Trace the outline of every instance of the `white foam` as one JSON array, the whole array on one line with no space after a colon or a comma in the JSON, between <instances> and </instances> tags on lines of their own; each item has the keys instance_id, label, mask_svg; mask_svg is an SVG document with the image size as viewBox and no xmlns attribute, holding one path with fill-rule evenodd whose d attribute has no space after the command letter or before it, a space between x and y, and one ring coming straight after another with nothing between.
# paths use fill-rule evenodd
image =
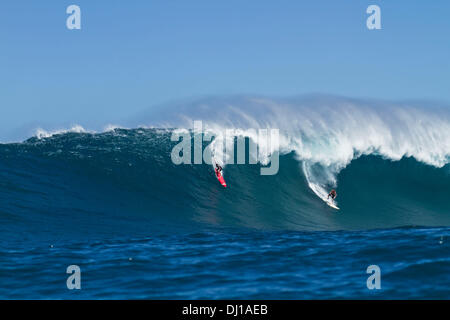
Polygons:
<instances>
[{"instance_id":1,"label":"white foam","mask_svg":"<svg viewBox=\"0 0 450 320\"><path fill-rule=\"evenodd\" d=\"M116 130L117 129L128 129L124 127L119 125L109 124L105 126L104 125L103 132L111 132Z\"/></svg>"},{"instance_id":2,"label":"white foam","mask_svg":"<svg viewBox=\"0 0 450 320\"><path fill-rule=\"evenodd\" d=\"M420 161L440 168L449 162L450 154L450 114L448 109L411 106L403 104L386 103L384 104L342 100L333 100L320 103L315 102L311 105L301 99L298 103L272 100L266 99L250 99L227 104L218 110L214 105L206 118L182 116L185 127L192 126L192 120L202 120L206 127L215 132L223 132L227 129L238 129L240 134L254 138L250 129L269 129L274 128L280 130L280 143L279 150L282 154L294 151L300 160L316 163L339 170L343 168L352 160L362 155L375 154L393 160L398 160L404 157L413 157ZM251 108L246 108L245 104L250 104ZM203 100L202 109L206 108ZM218 114L216 118L209 115Z\"/></svg>"},{"instance_id":3,"label":"white foam","mask_svg":"<svg viewBox=\"0 0 450 320\"><path fill-rule=\"evenodd\" d=\"M74 126L68 129L61 129L49 131L45 130L41 128L36 129L36 131L35 136L39 139L47 138L51 137L55 135L62 134L70 132L78 133L82 133L91 132L86 130L81 126L79 125L74 125Z\"/></svg>"}]
</instances>

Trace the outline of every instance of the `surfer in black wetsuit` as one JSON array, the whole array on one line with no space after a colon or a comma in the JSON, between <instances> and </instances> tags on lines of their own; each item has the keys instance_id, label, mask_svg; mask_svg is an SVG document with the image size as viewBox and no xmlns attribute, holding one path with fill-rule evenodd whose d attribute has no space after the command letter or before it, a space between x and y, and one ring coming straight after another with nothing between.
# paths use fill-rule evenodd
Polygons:
<instances>
[{"instance_id":1,"label":"surfer in black wetsuit","mask_svg":"<svg viewBox=\"0 0 450 320\"><path fill-rule=\"evenodd\" d=\"M335 190L333 188L328 195L327 199L329 199L331 197L333 201L336 197L337 195L337 194Z\"/></svg>"},{"instance_id":2,"label":"surfer in black wetsuit","mask_svg":"<svg viewBox=\"0 0 450 320\"><path fill-rule=\"evenodd\" d=\"M220 166L216 163L216 173L220 173L222 171L222 167Z\"/></svg>"}]
</instances>

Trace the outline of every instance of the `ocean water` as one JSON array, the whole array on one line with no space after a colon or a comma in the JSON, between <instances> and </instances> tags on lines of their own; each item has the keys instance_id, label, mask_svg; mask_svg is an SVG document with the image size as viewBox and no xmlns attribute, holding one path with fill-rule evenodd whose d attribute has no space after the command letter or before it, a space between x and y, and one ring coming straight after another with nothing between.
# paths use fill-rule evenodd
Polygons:
<instances>
[{"instance_id":1,"label":"ocean water","mask_svg":"<svg viewBox=\"0 0 450 320\"><path fill-rule=\"evenodd\" d=\"M52 248L46 243L1 249L1 297L11 299L130 299L349 299L450 299L448 271L450 267L448 241L450 234L450 228L399 228L395 229L358 232L267 232L256 231L244 232L209 232L165 235L110 240L53 242ZM66 267L75 264L81 268L81 290L68 290L66 286ZM367 290L367 267L374 264L379 265L381 273L381 290Z\"/></svg>"},{"instance_id":2,"label":"ocean water","mask_svg":"<svg viewBox=\"0 0 450 320\"><path fill-rule=\"evenodd\" d=\"M9 299L346 299L450 299L450 169L448 164L450 148L448 109L437 108L426 111L416 107L351 105L347 100L342 106L306 109L301 103L296 112L303 115L297 119L291 113L293 108L284 102L271 113L274 101L252 101L249 108L222 107L222 121L241 129L250 144L249 126L282 128L278 174L262 176L259 171L274 158L263 159L257 164L236 165L228 158L223 159L226 189L218 183L210 164L173 164L170 154L177 141L170 141L173 130L152 128L116 129L95 133L78 129L51 133L40 131L37 135L22 142L0 144L0 298ZM66 268L75 264L81 268L81 290L68 290ZM369 290L367 268L373 264L380 268L381 289ZM316 191L326 192L336 187L338 211L327 206ZM214 130L218 129L213 120L191 110L191 118L204 119ZM232 121L232 112L235 119L246 119L247 123ZM339 110L339 120L330 116ZM209 113L201 102L201 112Z\"/></svg>"}]
</instances>

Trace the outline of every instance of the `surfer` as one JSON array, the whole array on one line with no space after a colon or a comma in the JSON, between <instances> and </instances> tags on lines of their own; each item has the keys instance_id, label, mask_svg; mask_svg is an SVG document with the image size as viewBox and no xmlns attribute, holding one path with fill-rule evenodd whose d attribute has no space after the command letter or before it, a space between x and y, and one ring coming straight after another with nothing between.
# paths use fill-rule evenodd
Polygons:
<instances>
[{"instance_id":1,"label":"surfer","mask_svg":"<svg viewBox=\"0 0 450 320\"><path fill-rule=\"evenodd\" d=\"M337 194L335 190L333 188L328 195L327 199L329 199L331 197L333 201L336 197L337 195Z\"/></svg>"},{"instance_id":2,"label":"surfer","mask_svg":"<svg viewBox=\"0 0 450 320\"><path fill-rule=\"evenodd\" d=\"M216 163L215 166L215 173L217 178L223 187L227 187L226 183L221 172L223 170L221 166Z\"/></svg>"}]
</instances>

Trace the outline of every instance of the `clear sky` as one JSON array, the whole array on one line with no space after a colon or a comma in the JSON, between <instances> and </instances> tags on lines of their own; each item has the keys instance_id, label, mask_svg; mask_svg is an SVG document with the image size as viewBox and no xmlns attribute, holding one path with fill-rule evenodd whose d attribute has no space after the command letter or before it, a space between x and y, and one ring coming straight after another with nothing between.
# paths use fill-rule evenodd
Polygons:
<instances>
[{"instance_id":1,"label":"clear sky","mask_svg":"<svg viewBox=\"0 0 450 320\"><path fill-rule=\"evenodd\" d=\"M169 1L157 0L125 1L75 0L71 1L53 0L40 1L2 0L0 6L0 139L22 127L59 123L81 124L88 127L106 123L118 123L125 118L164 102L200 95L231 94L295 95L306 93L327 93L358 97L370 97L388 99L433 99L450 101L450 1L314 0L181 0ZM380 5L382 30L368 30L366 26L366 8L371 4ZM66 9L71 3L81 7L81 30L67 30L66 25Z\"/></svg>"}]
</instances>

